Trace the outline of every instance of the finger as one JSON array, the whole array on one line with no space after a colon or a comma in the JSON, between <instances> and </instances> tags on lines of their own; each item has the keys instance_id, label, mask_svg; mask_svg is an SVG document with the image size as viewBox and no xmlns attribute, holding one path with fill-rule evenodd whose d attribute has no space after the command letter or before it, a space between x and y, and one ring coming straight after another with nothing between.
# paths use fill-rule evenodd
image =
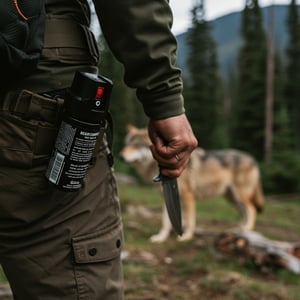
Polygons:
<instances>
[{"instance_id":1,"label":"finger","mask_svg":"<svg viewBox=\"0 0 300 300\"><path fill-rule=\"evenodd\" d=\"M175 157L175 155L171 156L172 155L168 154L160 148L153 144L151 146L150 144L150 149L155 160L157 160L159 163L160 164L165 167L170 167L178 163L178 161Z\"/></svg>"},{"instance_id":2,"label":"finger","mask_svg":"<svg viewBox=\"0 0 300 300\"><path fill-rule=\"evenodd\" d=\"M177 176L178 171L179 173L183 171L184 167L187 165L188 161L188 156L181 154L176 156L176 155L171 158L167 159L158 155L153 144L150 148L152 152L152 154L154 158L158 163L163 171L164 169L163 173L168 173L168 171L173 171L171 172L175 174L172 176Z\"/></svg>"},{"instance_id":3,"label":"finger","mask_svg":"<svg viewBox=\"0 0 300 300\"><path fill-rule=\"evenodd\" d=\"M176 178L180 176L185 169L187 164L187 162L185 162L185 163L177 168L173 169L165 168L161 168L161 171L162 175L172 178Z\"/></svg>"},{"instance_id":4,"label":"finger","mask_svg":"<svg viewBox=\"0 0 300 300\"><path fill-rule=\"evenodd\" d=\"M161 139L160 142L155 145L156 149L155 149L158 156L160 156L165 159L168 160L174 160L174 158L178 161L180 161L182 157L182 155L185 151L184 147L183 147L180 145L173 143L165 144Z\"/></svg>"}]
</instances>

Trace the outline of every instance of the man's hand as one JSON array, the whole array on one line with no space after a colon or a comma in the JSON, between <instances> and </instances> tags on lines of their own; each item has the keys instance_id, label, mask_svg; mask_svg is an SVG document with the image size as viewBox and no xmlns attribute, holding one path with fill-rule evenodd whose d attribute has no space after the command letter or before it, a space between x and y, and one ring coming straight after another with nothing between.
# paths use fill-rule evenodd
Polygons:
<instances>
[{"instance_id":1,"label":"man's hand","mask_svg":"<svg viewBox=\"0 0 300 300\"><path fill-rule=\"evenodd\" d=\"M152 142L150 146L154 159L157 161L161 168L161 173L166 176L171 177L179 177L180 175L187 165L192 151L196 148L198 144L188 120L187 119L185 113L180 115L160 120L150 120L148 126L149 135Z\"/></svg>"}]
</instances>

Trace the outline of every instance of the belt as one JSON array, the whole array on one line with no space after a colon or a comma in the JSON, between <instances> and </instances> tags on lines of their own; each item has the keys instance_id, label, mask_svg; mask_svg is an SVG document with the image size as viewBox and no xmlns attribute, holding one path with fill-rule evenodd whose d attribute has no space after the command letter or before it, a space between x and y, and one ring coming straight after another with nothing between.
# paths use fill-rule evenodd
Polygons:
<instances>
[{"instance_id":1,"label":"belt","mask_svg":"<svg viewBox=\"0 0 300 300\"><path fill-rule=\"evenodd\" d=\"M95 38L93 33L89 30L88 26L82 25L67 17L58 15L47 15L46 22L44 40L44 47L43 52L47 51L47 49L56 48L77 48L86 49L90 54L94 64L97 64L99 56L99 52L97 42Z\"/></svg>"}]
</instances>

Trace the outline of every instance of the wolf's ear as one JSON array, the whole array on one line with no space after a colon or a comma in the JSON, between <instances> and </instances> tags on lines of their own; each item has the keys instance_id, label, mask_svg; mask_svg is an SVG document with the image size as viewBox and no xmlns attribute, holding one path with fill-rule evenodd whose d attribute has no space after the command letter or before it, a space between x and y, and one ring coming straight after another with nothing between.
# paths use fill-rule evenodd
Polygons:
<instances>
[{"instance_id":1,"label":"wolf's ear","mask_svg":"<svg viewBox=\"0 0 300 300\"><path fill-rule=\"evenodd\" d=\"M127 131L133 133L137 131L139 131L137 130L139 129L134 126L130 124L128 124L127 127Z\"/></svg>"}]
</instances>

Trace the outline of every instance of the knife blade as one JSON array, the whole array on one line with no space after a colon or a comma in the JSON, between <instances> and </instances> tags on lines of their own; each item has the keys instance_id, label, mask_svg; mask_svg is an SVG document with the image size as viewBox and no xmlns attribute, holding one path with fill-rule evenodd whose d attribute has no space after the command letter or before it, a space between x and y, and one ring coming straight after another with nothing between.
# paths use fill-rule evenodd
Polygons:
<instances>
[{"instance_id":1,"label":"knife blade","mask_svg":"<svg viewBox=\"0 0 300 300\"><path fill-rule=\"evenodd\" d=\"M182 223L181 208L180 199L177 180L176 178L172 178L165 176L160 173L152 179L155 182L162 182L163 191L164 197L165 202L169 218L173 227L173 228L177 234L181 236L183 234Z\"/></svg>"}]
</instances>

